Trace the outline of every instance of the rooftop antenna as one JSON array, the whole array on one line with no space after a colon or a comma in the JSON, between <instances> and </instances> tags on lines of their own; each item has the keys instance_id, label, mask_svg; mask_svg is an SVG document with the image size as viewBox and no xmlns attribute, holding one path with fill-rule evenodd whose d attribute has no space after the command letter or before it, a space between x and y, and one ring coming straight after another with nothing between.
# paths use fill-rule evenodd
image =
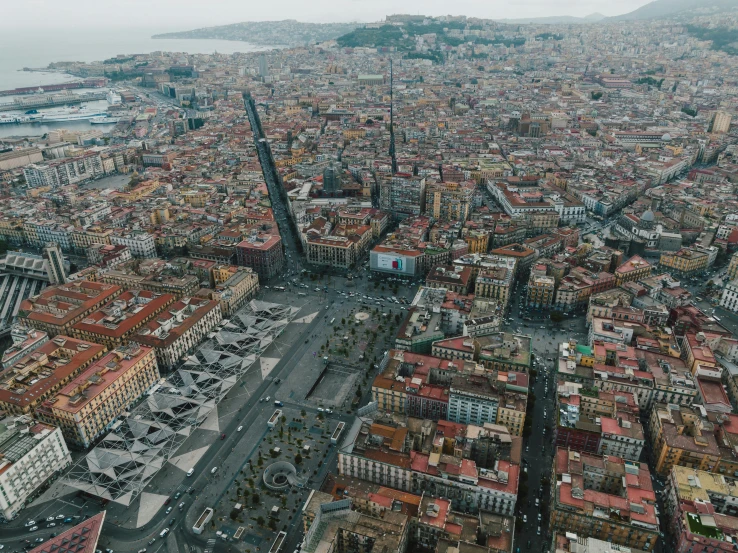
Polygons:
<instances>
[{"instance_id":1,"label":"rooftop antenna","mask_svg":"<svg viewBox=\"0 0 738 553\"><path fill-rule=\"evenodd\" d=\"M390 139L389 154L391 158L392 166L392 173L393 175L397 173L397 167L395 143L393 112L393 61L390 57Z\"/></svg>"}]
</instances>

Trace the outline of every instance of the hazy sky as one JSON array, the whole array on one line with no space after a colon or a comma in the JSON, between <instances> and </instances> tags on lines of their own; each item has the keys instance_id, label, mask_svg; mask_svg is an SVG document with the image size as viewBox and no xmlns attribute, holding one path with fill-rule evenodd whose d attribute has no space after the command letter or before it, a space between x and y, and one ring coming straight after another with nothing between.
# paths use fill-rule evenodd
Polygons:
<instances>
[{"instance_id":1,"label":"hazy sky","mask_svg":"<svg viewBox=\"0 0 738 553\"><path fill-rule=\"evenodd\" d=\"M280 0L260 1L256 0L0 0L0 10L6 29L75 27L80 28L93 27L100 29L107 27L146 27L154 29L186 29L239 22L284 19L319 22L334 21L378 21L388 14L399 13L418 13L428 15L468 15L494 19L567 15L585 16L596 11L609 16L626 13L647 3L651 0L538 0Z\"/></svg>"}]
</instances>

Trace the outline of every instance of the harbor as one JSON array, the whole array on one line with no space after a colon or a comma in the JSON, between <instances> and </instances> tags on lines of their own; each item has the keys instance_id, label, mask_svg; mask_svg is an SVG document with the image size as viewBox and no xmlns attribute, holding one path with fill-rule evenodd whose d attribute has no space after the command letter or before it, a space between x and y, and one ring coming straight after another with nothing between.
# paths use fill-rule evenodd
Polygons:
<instances>
[{"instance_id":1,"label":"harbor","mask_svg":"<svg viewBox=\"0 0 738 553\"><path fill-rule=\"evenodd\" d=\"M0 103L0 112L35 109L40 108L62 106L106 99L108 93L106 90L94 91L77 94L68 90L52 94L40 94L17 97L10 102Z\"/></svg>"},{"instance_id":2,"label":"harbor","mask_svg":"<svg viewBox=\"0 0 738 553\"><path fill-rule=\"evenodd\" d=\"M82 81L77 81L44 85L26 87L4 90L0 90L0 97L8 96L27 95L42 93L53 93L61 91L85 88L101 88L106 86L108 79L101 77L89 78ZM26 71L37 71L26 68L23 69ZM42 71L48 71L47 68Z\"/></svg>"}]
</instances>

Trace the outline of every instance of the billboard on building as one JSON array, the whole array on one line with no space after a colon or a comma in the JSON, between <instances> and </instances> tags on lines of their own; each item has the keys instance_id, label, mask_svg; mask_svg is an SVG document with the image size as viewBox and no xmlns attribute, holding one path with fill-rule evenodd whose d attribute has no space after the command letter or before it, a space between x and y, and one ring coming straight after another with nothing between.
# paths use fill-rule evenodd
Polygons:
<instances>
[{"instance_id":1,"label":"billboard on building","mask_svg":"<svg viewBox=\"0 0 738 553\"><path fill-rule=\"evenodd\" d=\"M381 254L377 254L377 267L381 269L386 269L398 271L403 271L404 264L402 259L404 258L393 255Z\"/></svg>"},{"instance_id":2,"label":"billboard on building","mask_svg":"<svg viewBox=\"0 0 738 553\"><path fill-rule=\"evenodd\" d=\"M399 254L389 253L381 253L372 251L370 255L370 270L407 275L414 275L415 271L415 258Z\"/></svg>"}]
</instances>

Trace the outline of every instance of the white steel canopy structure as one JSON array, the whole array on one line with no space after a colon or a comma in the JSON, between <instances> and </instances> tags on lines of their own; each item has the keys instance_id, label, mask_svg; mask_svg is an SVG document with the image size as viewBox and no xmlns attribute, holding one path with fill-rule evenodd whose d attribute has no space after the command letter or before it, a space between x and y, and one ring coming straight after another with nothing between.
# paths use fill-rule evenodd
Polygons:
<instances>
[{"instance_id":1,"label":"white steel canopy structure","mask_svg":"<svg viewBox=\"0 0 738 553\"><path fill-rule=\"evenodd\" d=\"M115 423L112 431L104 437L98 445L74 465L64 479L66 484L106 500L128 505L136 498L196 428L201 424L228 392L254 364L258 358L291 321L300 308L252 300L208 338L193 355L189 356L165 379L152 389L142 402L122 419Z\"/></svg>"}]
</instances>

